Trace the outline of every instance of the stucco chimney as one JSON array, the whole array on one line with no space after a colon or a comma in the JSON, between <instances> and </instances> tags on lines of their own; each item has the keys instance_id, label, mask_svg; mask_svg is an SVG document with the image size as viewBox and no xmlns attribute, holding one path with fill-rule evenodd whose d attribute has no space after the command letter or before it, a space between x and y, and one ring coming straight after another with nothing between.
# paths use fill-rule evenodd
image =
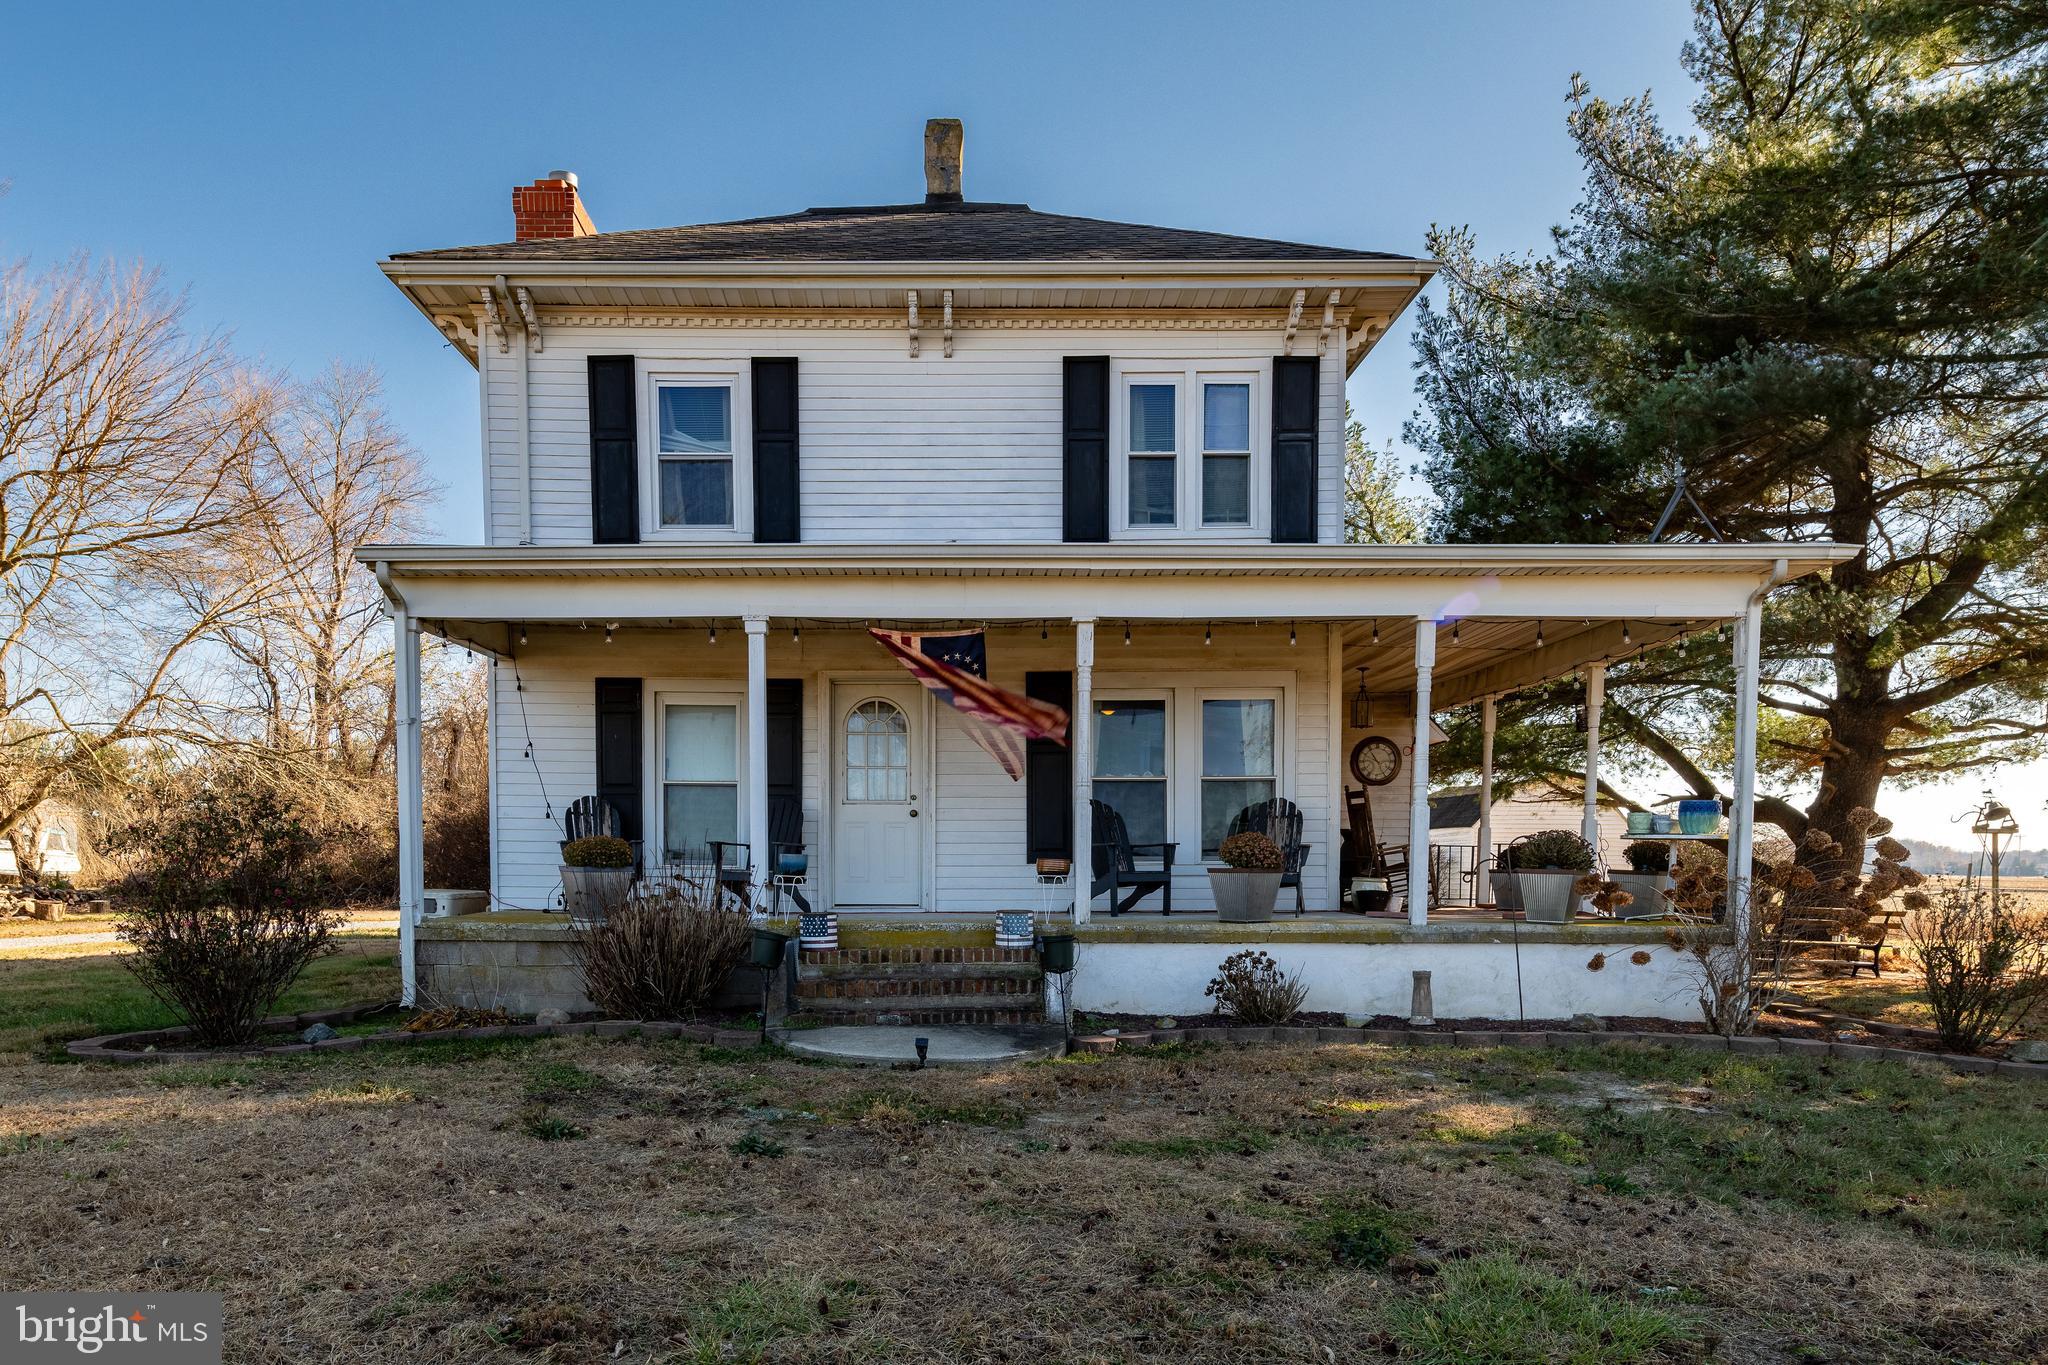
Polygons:
<instances>
[{"instance_id":1,"label":"stucco chimney","mask_svg":"<svg viewBox=\"0 0 2048 1365\"><path fill-rule=\"evenodd\" d=\"M596 230L580 199L577 177L573 172L556 170L526 186L517 186L511 191L517 241L568 239L594 235Z\"/></svg>"},{"instance_id":2,"label":"stucco chimney","mask_svg":"<svg viewBox=\"0 0 2048 1365\"><path fill-rule=\"evenodd\" d=\"M957 203L963 200L964 127L959 119L928 119L925 130L924 161L928 204Z\"/></svg>"}]
</instances>

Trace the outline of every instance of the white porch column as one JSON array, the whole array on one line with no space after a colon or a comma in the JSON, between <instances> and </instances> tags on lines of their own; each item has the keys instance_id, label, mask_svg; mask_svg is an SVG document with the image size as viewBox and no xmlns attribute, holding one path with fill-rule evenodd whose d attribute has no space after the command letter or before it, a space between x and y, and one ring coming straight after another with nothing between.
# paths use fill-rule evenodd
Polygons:
<instances>
[{"instance_id":1,"label":"white porch column","mask_svg":"<svg viewBox=\"0 0 2048 1365\"><path fill-rule=\"evenodd\" d=\"M768 619L760 616L743 617L747 648L746 709L746 756L747 826L745 836L749 847L750 880L757 893L764 893L769 881L769 847L767 769L766 669L765 648Z\"/></svg>"},{"instance_id":2,"label":"white porch column","mask_svg":"<svg viewBox=\"0 0 2048 1365\"><path fill-rule=\"evenodd\" d=\"M1732 807L1729 826L1728 889L1729 922L1737 943L1746 943L1749 927L1759 705L1761 604L1759 592L1736 623L1734 644L1736 673L1736 717Z\"/></svg>"},{"instance_id":3,"label":"white porch column","mask_svg":"<svg viewBox=\"0 0 2048 1365\"><path fill-rule=\"evenodd\" d=\"M1075 620L1076 638L1073 710L1070 718L1069 741L1073 777L1072 860L1070 883L1074 889L1074 923L1088 923L1092 902L1092 822L1091 811L1094 740L1093 732L1092 675L1094 659L1095 619L1081 618Z\"/></svg>"},{"instance_id":4,"label":"white porch column","mask_svg":"<svg viewBox=\"0 0 2048 1365\"><path fill-rule=\"evenodd\" d=\"M1587 721L1584 784L1584 812L1582 822L1582 835L1594 851L1597 865L1600 856L1598 795L1601 721L1604 702L1605 663L1594 663L1586 669L1586 715Z\"/></svg>"},{"instance_id":5,"label":"white porch column","mask_svg":"<svg viewBox=\"0 0 2048 1365\"><path fill-rule=\"evenodd\" d=\"M1491 887L1488 881L1488 863L1492 855L1492 834L1495 738L1497 729L1497 710L1495 697L1488 695L1481 700L1481 756L1478 819L1475 855L1474 902L1491 897Z\"/></svg>"},{"instance_id":6,"label":"white porch column","mask_svg":"<svg viewBox=\"0 0 2048 1365\"><path fill-rule=\"evenodd\" d=\"M1415 628L1415 659L1416 685L1413 754L1410 767L1412 784L1408 858L1408 916L1411 926L1423 927L1427 922L1431 867L1429 844L1430 817L1429 784L1431 721L1431 686L1436 653L1437 623L1432 616L1417 617Z\"/></svg>"},{"instance_id":7,"label":"white porch column","mask_svg":"<svg viewBox=\"0 0 2048 1365\"><path fill-rule=\"evenodd\" d=\"M397 749L397 775L399 931L402 1003L408 1007L416 1003L416 925L423 912L423 792L421 732L420 634L419 624L406 610L397 609L393 612Z\"/></svg>"}]
</instances>

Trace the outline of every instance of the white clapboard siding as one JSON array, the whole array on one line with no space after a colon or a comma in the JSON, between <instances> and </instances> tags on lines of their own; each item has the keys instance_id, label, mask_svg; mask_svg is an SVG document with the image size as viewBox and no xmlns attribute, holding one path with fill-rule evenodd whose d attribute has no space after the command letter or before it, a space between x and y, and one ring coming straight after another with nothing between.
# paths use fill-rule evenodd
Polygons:
<instances>
[{"instance_id":1,"label":"white clapboard siding","mask_svg":"<svg viewBox=\"0 0 2048 1365\"><path fill-rule=\"evenodd\" d=\"M731 360L743 364L755 355L793 355L799 358L803 537L809 543L1057 542L1061 534L1063 356L1108 354L1121 360L1182 360L1246 365L1270 379L1271 358L1281 352L1281 332L1042 330L961 332L948 359L935 331L927 331L921 357L910 359L904 332L818 329L708 330L550 325L539 355L500 351L487 339L482 350L490 541L515 545L523 536L520 497L530 497L531 539L538 545L589 544L591 537L586 359L591 354L634 354L654 360ZM1342 342L1337 338L1322 366L1319 528L1323 541L1341 540L1344 409ZM521 489L520 399L524 368L531 486ZM1297 337L1297 355L1315 343Z\"/></svg>"},{"instance_id":2,"label":"white clapboard siding","mask_svg":"<svg viewBox=\"0 0 2048 1365\"><path fill-rule=\"evenodd\" d=\"M737 629L722 630L716 647L699 630L620 630L608 646L599 630L532 628L516 662L495 664L493 887L501 908L545 908L558 894L560 811L595 787L595 679L640 676L647 685L738 687L745 677L745 640ZM1302 624L1295 647L1287 644L1287 627L1216 626L1213 646L1201 644L1201 627L1138 626L1132 647L1121 646L1121 625L1099 627L1096 687L1109 690L1176 686L1229 691L1239 678L1260 690L1280 681L1287 767L1280 790L1304 810L1304 838L1314 845L1303 887L1312 908L1332 904L1323 854L1339 831L1328 801L1330 765L1327 658L1321 627ZM1039 907L1033 867L1025 861L1024 784L1012 780L970 740L948 708L934 705L931 716L935 782L923 806L933 823L931 904L940 912ZM768 638L768 675L804 680L803 797L815 878L829 879L828 831L820 829L828 754L824 698L835 675L906 678L862 632L810 628L798 642L779 629ZM988 645L994 681L1021 692L1028 670L1072 667L1072 628L1041 638L1036 628L991 628ZM1184 842L1173 891L1177 910L1212 907L1191 813L1182 801L1177 834Z\"/></svg>"}]
</instances>

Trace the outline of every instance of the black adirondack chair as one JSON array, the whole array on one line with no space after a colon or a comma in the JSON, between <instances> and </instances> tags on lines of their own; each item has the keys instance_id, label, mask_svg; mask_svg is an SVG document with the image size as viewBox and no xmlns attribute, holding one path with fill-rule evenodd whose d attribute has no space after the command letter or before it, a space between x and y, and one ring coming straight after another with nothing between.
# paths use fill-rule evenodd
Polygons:
<instances>
[{"instance_id":1,"label":"black adirondack chair","mask_svg":"<svg viewBox=\"0 0 2048 1365\"><path fill-rule=\"evenodd\" d=\"M1301 876L1311 845L1302 842L1303 815L1295 804L1284 798L1273 798L1242 808L1232 820L1226 834L1233 835L1248 832L1262 833L1280 847L1284 858L1281 888L1292 887L1296 893L1298 918L1306 912Z\"/></svg>"},{"instance_id":2,"label":"black adirondack chair","mask_svg":"<svg viewBox=\"0 0 2048 1365\"><path fill-rule=\"evenodd\" d=\"M1156 890L1162 894L1162 914L1171 914L1171 874L1177 843L1132 844L1124 820L1116 809L1096 799L1091 803L1092 861L1091 899L1106 892L1110 895L1112 916L1119 915ZM1158 870L1140 870L1135 861L1141 850L1149 857L1155 850L1162 860ZM1130 893L1119 902L1118 896L1125 889Z\"/></svg>"},{"instance_id":3,"label":"black adirondack chair","mask_svg":"<svg viewBox=\"0 0 2048 1365\"><path fill-rule=\"evenodd\" d=\"M768 804L768 870L772 879L786 854L804 854L806 850L803 834L803 812L800 798L788 795L770 796ZM719 882L744 896L751 876L751 843L744 841L709 841L714 867ZM789 887L789 893L801 912L809 912L812 906L799 887Z\"/></svg>"}]
</instances>

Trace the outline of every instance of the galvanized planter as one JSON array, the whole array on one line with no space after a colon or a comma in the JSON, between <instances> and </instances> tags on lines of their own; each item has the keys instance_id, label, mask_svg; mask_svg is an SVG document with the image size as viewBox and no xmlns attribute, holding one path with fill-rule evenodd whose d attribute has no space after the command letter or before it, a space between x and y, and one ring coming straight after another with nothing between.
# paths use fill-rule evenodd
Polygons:
<instances>
[{"instance_id":1,"label":"galvanized planter","mask_svg":"<svg viewBox=\"0 0 2048 1365\"><path fill-rule=\"evenodd\" d=\"M1254 923L1270 921L1283 878L1283 872L1228 868L1210 868L1209 873L1219 922Z\"/></svg>"}]
</instances>

